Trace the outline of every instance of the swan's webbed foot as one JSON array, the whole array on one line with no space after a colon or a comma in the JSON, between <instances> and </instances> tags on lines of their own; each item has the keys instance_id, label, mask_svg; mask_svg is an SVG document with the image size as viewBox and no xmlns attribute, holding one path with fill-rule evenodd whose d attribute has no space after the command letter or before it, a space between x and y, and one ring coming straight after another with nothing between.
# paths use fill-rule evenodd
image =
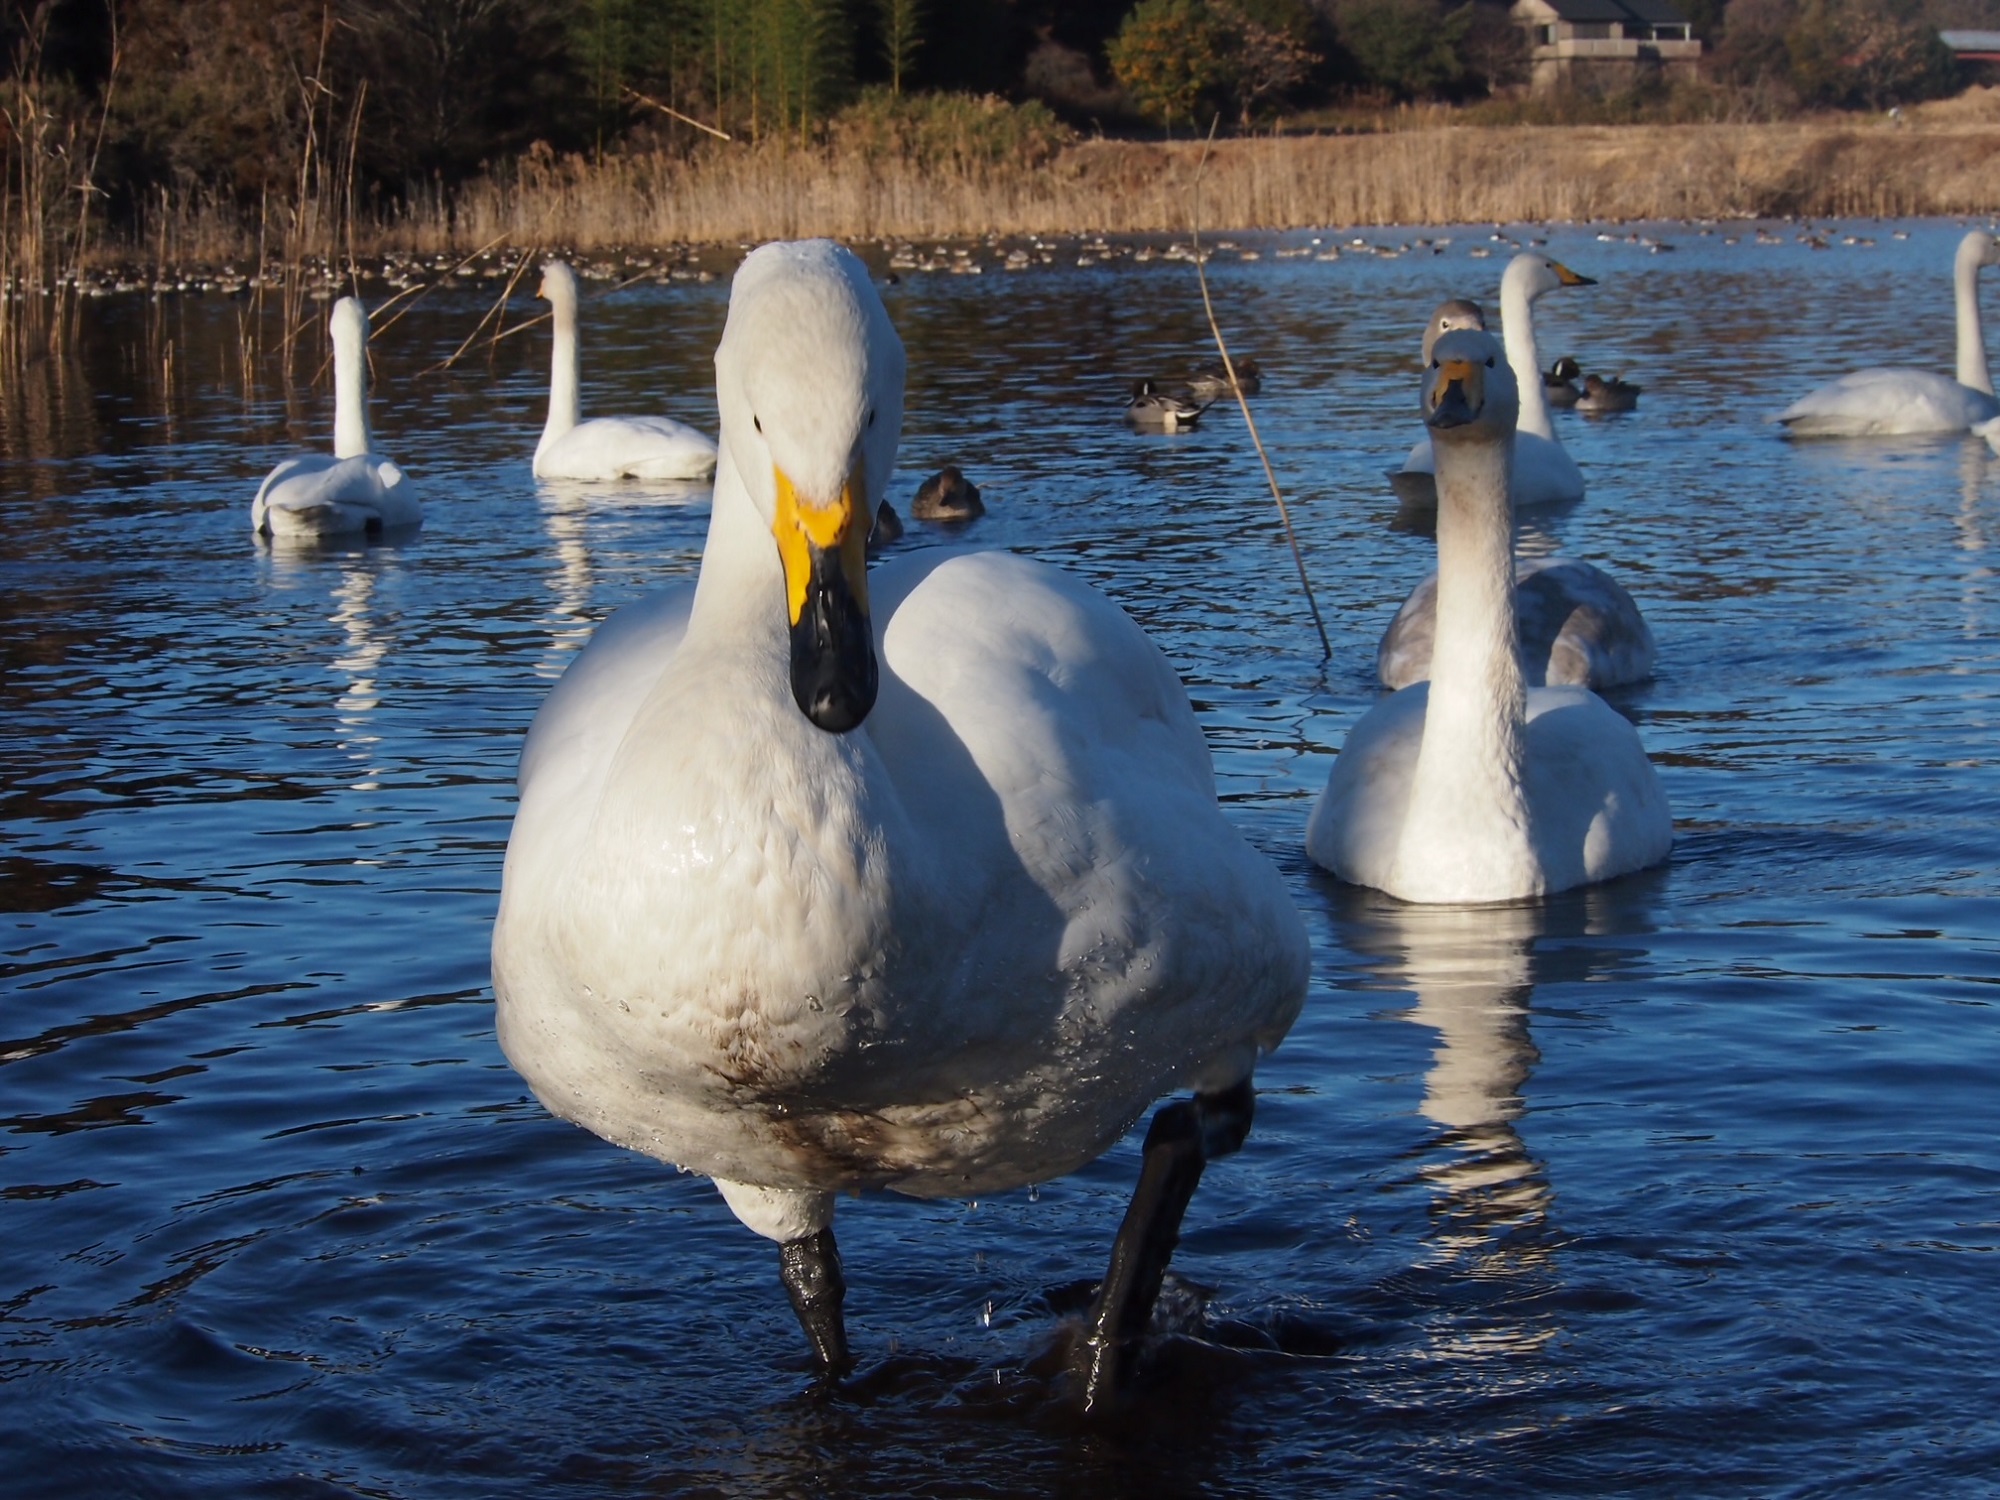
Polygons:
<instances>
[{"instance_id":1,"label":"swan's webbed foot","mask_svg":"<svg viewBox=\"0 0 2000 1500\"><path fill-rule=\"evenodd\" d=\"M1230 1088L1167 1105L1156 1113L1146 1138L1140 1179L1114 1243L1109 1268L1098 1290L1074 1364L1082 1409L1088 1414L1105 1410L1123 1385L1148 1324L1169 1261L1178 1241L1181 1222L1208 1160L1237 1151L1249 1133L1254 1111L1255 1086L1248 1077Z\"/></svg>"},{"instance_id":2,"label":"swan's webbed foot","mask_svg":"<svg viewBox=\"0 0 2000 1500\"><path fill-rule=\"evenodd\" d=\"M780 1244L780 1274L801 1326L814 1349L820 1375L836 1380L847 1374L853 1363L846 1336L842 1309L845 1287L841 1263L832 1228L827 1226L814 1233Z\"/></svg>"}]
</instances>

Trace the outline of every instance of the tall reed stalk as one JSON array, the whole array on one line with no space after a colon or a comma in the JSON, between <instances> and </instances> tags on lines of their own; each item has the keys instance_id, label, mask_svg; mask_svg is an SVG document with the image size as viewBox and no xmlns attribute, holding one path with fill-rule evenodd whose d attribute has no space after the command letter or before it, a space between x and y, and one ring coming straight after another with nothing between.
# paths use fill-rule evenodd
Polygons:
<instances>
[{"instance_id":1,"label":"tall reed stalk","mask_svg":"<svg viewBox=\"0 0 2000 1500\"><path fill-rule=\"evenodd\" d=\"M73 336L82 276L92 259L97 170L122 59L115 6L107 4L110 45L110 74L93 111L43 72L44 53L54 7L53 0L41 0L27 15L6 79L0 87L0 253L0 370L16 368L23 359L57 351Z\"/></svg>"}]
</instances>

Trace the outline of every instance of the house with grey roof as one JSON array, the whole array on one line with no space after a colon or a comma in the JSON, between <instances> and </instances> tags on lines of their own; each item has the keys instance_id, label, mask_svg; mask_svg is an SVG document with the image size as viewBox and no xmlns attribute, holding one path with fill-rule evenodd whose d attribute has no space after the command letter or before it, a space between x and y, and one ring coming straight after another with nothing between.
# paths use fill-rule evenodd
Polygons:
<instances>
[{"instance_id":1,"label":"house with grey roof","mask_svg":"<svg viewBox=\"0 0 2000 1500\"><path fill-rule=\"evenodd\" d=\"M1560 88L1608 89L1629 86L1651 69L1691 78L1698 70L1703 44L1693 36L1690 22L1667 0L1514 0L1509 16L1530 35L1532 88L1538 93Z\"/></svg>"}]
</instances>

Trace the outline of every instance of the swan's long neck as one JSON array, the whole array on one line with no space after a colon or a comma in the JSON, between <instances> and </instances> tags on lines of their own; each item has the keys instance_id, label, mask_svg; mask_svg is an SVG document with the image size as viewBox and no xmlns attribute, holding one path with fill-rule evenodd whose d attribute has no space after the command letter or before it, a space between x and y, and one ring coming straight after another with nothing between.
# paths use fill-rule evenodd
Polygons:
<instances>
[{"instance_id":1,"label":"swan's long neck","mask_svg":"<svg viewBox=\"0 0 2000 1500\"><path fill-rule=\"evenodd\" d=\"M1432 677L1401 856L1406 860L1440 848L1464 849L1475 863L1490 857L1506 866L1525 846L1527 816L1523 784L1525 692L1516 639L1511 499L1508 488L1513 442L1501 440L1436 442L1439 565ZM1484 885L1473 870L1468 890Z\"/></svg>"},{"instance_id":2,"label":"swan's long neck","mask_svg":"<svg viewBox=\"0 0 2000 1500\"><path fill-rule=\"evenodd\" d=\"M344 459L364 455L373 450L367 412L367 360L365 344L336 330L334 342L335 415L334 420L334 457Z\"/></svg>"},{"instance_id":3,"label":"swan's long neck","mask_svg":"<svg viewBox=\"0 0 2000 1500\"><path fill-rule=\"evenodd\" d=\"M710 520L687 633L688 643L735 651L775 663L778 681L788 681L789 644L784 573L776 544L749 493L725 431L719 447Z\"/></svg>"},{"instance_id":4,"label":"swan's long neck","mask_svg":"<svg viewBox=\"0 0 2000 1500\"><path fill-rule=\"evenodd\" d=\"M1957 378L1960 383L1990 395L1994 393L1983 336L1978 299L1978 280L1982 257L1974 245L1961 249L1955 264L1955 293L1957 336Z\"/></svg>"},{"instance_id":5,"label":"swan's long neck","mask_svg":"<svg viewBox=\"0 0 2000 1500\"><path fill-rule=\"evenodd\" d=\"M1544 393L1539 357L1532 320L1532 297L1520 280L1513 274L1504 275L1501 291L1504 348L1519 389L1519 414L1517 430L1554 440L1554 430Z\"/></svg>"},{"instance_id":6,"label":"swan's long neck","mask_svg":"<svg viewBox=\"0 0 2000 1500\"><path fill-rule=\"evenodd\" d=\"M580 418L580 367L577 334L577 312L573 295L565 288L554 288L551 300L554 331L549 411L538 450L559 439L578 425Z\"/></svg>"}]
</instances>

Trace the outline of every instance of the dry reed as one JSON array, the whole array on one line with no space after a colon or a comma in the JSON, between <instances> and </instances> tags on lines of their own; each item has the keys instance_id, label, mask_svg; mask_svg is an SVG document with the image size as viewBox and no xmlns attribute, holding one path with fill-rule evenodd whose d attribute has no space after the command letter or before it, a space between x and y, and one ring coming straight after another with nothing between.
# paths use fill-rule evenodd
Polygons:
<instances>
[{"instance_id":1,"label":"dry reed","mask_svg":"<svg viewBox=\"0 0 2000 1500\"><path fill-rule=\"evenodd\" d=\"M1218 143L1202 185L1209 222L1239 228L1610 219L1986 214L2000 205L2000 124L1907 127L1815 121L1785 124L1550 129L1449 127L1353 136L1243 139ZM718 148L691 156L635 155L594 162L529 160L465 186L448 205L433 200L377 227L376 248L443 254L505 234L518 243L567 243L580 249L766 239L799 236L933 238L985 234L1173 231L1181 227L1201 145L1097 141L1074 144L1043 167L981 164L952 168L920 161L778 147Z\"/></svg>"},{"instance_id":2,"label":"dry reed","mask_svg":"<svg viewBox=\"0 0 2000 1500\"><path fill-rule=\"evenodd\" d=\"M1067 146L1045 163L927 160L913 154L777 144L717 144L690 154L659 152L591 159L530 156L447 192L430 186L377 218L357 202L351 158L360 108L338 120L319 99L294 200L246 223L215 197L158 195L132 241L89 245L94 263L139 260L161 267L245 262L293 269L312 263L352 275L356 257L398 253L456 257L497 242L602 251L619 247L748 242L816 234L852 239L1181 231L1201 144L1087 140ZM1212 224L1240 228L1586 220L1987 214L2000 206L2000 121L1885 122L1832 117L1791 123L1568 127L1435 125L1358 135L1243 138L1218 142L1203 178L1204 217ZM297 324L299 290L287 287L288 326Z\"/></svg>"}]
</instances>

